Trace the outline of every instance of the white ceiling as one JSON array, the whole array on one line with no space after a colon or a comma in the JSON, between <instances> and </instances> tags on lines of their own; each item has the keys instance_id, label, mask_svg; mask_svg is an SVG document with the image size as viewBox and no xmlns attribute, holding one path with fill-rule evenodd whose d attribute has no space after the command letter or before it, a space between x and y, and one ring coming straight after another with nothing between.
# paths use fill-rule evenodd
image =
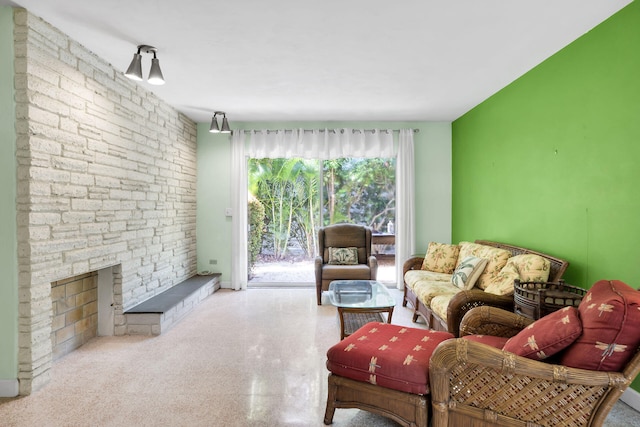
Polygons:
<instances>
[{"instance_id":1,"label":"white ceiling","mask_svg":"<svg viewBox=\"0 0 640 427\"><path fill-rule=\"evenodd\" d=\"M0 0L0 4L11 4L24 7L58 28L124 73L139 43L156 46L166 82L164 86L143 85L197 122L208 122L214 110L225 110L230 121L450 121L454 120L628 4L631 0L364 0L178 0ZM148 73L151 55L143 56L143 73Z\"/></svg>"}]
</instances>

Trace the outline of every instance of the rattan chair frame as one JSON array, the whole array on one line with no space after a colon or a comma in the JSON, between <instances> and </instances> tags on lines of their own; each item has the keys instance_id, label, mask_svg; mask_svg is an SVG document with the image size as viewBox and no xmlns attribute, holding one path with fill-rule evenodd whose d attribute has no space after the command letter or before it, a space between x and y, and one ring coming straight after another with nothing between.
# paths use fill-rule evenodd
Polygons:
<instances>
[{"instance_id":1,"label":"rattan chair frame","mask_svg":"<svg viewBox=\"0 0 640 427\"><path fill-rule=\"evenodd\" d=\"M324 420L325 425L332 424L335 408L356 408L377 414L393 420L404 427L428 427L430 406L430 395L413 394L387 388L343 377L333 374L328 375L328 395Z\"/></svg>"},{"instance_id":2,"label":"rattan chair frame","mask_svg":"<svg viewBox=\"0 0 640 427\"><path fill-rule=\"evenodd\" d=\"M521 427L548 426L601 426L615 403L640 371L640 351L636 354L621 372L607 372L578 369L532 360L479 343L459 338L445 341L436 348L430 360L430 377L432 408L432 427L457 426L479 427L498 426ZM492 307L485 306L471 310L464 318L461 328L462 334L488 332L507 337L529 324L533 320Z\"/></svg>"}]
</instances>

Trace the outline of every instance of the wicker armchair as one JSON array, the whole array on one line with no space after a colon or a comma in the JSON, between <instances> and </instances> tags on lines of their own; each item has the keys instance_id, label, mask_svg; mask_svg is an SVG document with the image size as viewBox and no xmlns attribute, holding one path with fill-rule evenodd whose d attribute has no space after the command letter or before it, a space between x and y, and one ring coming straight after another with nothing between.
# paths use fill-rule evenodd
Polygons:
<instances>
[{"instance_id":1,"label":"wicker armchair","mask_svg":"<svg viewBox=\"0 0 640 427\"><path fill-rule=\"evenodd\" d=\"M434 352L430 361L430 379L433 415L432 427L459 426L519 426L523 427L546 426L601 426L612 407L640 370L640 351L636 353L621 372L590 371L546 363L522 357L482 344L459 338L443 342ZM487 306L471 309L462 320L461 335L487 335L511 337L533 321L513 313Z\"/></svg>"}]
</instances>

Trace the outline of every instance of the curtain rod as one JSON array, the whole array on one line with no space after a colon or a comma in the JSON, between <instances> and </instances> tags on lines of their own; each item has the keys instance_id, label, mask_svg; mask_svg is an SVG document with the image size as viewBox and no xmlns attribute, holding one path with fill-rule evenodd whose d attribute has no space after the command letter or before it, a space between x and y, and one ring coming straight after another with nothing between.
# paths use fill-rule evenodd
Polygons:
<instances>
[{"instance_id":1,"label":"curtain rod","mask_svg":"<svg viewBox=\"0 0 640 427\"><path fill-rule=\"evenodd\" d=\"M377 131L388 133L391 132L399 132L401 129L352 129L352 133L361 132L369 132L374 133ZM346 129L302 129L303 132L312 132L316 131L323 132L330 132L335 133L339 131L340 133L344 133ZM266 132L269 133L274 133L280 130L267 129ZM285 133L290 132L294 131L292 129L285 129L284 131ZM417 129L410 129L415 133L417 133L421 130ZM249 132L260 132L264 130L252 130Z\"/></svg>"}]
</instances>

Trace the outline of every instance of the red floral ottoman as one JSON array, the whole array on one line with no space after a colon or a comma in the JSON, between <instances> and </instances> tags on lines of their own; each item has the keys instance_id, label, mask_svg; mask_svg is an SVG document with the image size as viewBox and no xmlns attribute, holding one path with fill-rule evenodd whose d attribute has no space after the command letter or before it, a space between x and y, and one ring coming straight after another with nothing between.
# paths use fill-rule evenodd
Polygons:
<instances>
[{"instance_id":1,"label":"red floral ottoman","mask_svg":"<svg viewBox=\"0 0 640 427\"><path fill-rule=\"evenodd\" d=\"M352 334L329 349L327 353L327 367L330 372L327 405L324 422L331 425L335 408L359 408L388 417L403 425L427 426L429 418L429 360L434 350L442 342L455 336L449 333L374 322L365 325Z\"/></svg>"}]
</instances>

